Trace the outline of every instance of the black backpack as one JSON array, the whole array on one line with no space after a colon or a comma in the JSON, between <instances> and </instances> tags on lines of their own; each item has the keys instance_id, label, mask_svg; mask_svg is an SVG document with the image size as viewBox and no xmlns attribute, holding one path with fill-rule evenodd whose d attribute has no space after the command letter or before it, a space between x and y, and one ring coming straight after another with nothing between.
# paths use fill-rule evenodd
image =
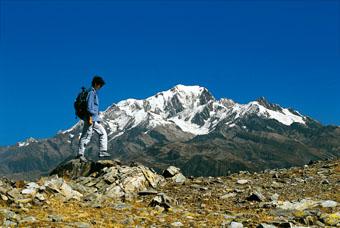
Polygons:
<instances>
[{"instance_id":1,"label":"black backpack","mask_svg":"<svg viewBox=\"0 0 340 228\"><path fill-rule=\"evenodd\" d=\"M83 120L87 117L89 113L88 114L87 107L87 99L88 93L89 91L84 87L82 87L82 90L78 95L74 103L75 112L76 116Z\"/></svg>"}]
</instances>

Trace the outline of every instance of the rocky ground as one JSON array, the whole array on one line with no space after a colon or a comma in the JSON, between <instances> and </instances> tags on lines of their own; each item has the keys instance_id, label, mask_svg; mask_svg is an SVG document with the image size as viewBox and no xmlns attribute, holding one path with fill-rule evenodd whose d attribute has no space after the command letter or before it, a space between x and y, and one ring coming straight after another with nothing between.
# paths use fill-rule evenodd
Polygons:
<instances>
[{"instance_id":1,"label":"rocky ground","mask_svg":"<svg viewBox=\"0 0 340 228\"><path fill-rule=\"evenodd\" d=\"M0 226L5 227L154 227L162 226L171 227L328 227L340 227L340 160L314 162L303 167L296 167L288 169L268 170L258 173L241 172L223 177L184 177L178 168L170 167L160 175L150 169L139 164L124 165L117 161L106 161L90 162L85 164L75 159L62 164L53 171L51 176L42 178L38 182L12 181L5 179L0 179Z\"/></svg>"}]
</instances>

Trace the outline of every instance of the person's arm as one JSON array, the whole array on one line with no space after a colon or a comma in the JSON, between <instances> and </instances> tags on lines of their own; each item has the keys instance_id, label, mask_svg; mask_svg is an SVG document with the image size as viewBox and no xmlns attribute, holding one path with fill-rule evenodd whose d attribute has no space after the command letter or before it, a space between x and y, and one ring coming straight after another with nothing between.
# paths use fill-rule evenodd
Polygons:
<instances>
[{"instance_id":1,"label":"person's arm","mask_svg":"<svg viewBox=\"0 0 340 228\"><path fill-rule=\"evenodd\" d=\"M89 124L92 125L92 116L96 114L94 107L94 98L95 100L94 92L92 91L90 91L87 98L87 110L89 113L90 114L89 119Z\"/></svg>"}]
</instances>

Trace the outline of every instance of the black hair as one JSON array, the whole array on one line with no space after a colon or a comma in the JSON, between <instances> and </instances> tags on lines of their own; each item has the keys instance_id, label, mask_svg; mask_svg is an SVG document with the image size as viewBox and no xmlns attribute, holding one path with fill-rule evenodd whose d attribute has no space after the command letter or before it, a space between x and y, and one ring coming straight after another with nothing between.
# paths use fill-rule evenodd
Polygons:
<instances>
[{"instance_id":1,"label":"black hair","mask_svg":"<svg viewBox=\"0 0 340 228\"><path fill-rule=\"evenodd\" d=\"M102 86L105 85L105 82L102 77L98 76L94 76L93 80L92 81L92 86L95 86L95 84L99 85L98 84Z\"/></svg>"}]
</instances>

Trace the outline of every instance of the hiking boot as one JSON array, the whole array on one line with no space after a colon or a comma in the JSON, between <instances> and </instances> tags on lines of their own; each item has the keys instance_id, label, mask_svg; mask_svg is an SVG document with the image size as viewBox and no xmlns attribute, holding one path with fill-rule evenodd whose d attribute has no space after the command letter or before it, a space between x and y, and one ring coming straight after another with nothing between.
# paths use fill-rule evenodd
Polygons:
<instances>
[{"instance_id":1,"label":"hiking boot","mask_svg":"<svg viewBox=\"0 0 340 228\"><path fill-rule=\"evenodd\" d=\"M101 151L99 154L99 156L100 158L105 157L109 157L112 155L110 154L105 151Z\"/></svg>"},{"instance_id":2,"label":"hiking boot","mask_svg":"<svg viewBox=\"0 0 340 228\"><path fill-rule=\"evenodd\" d=\"M84 155L78 155L77 157L80 161L85 163L88 162L88 161Z\"/></svg>"}]
</instances>

